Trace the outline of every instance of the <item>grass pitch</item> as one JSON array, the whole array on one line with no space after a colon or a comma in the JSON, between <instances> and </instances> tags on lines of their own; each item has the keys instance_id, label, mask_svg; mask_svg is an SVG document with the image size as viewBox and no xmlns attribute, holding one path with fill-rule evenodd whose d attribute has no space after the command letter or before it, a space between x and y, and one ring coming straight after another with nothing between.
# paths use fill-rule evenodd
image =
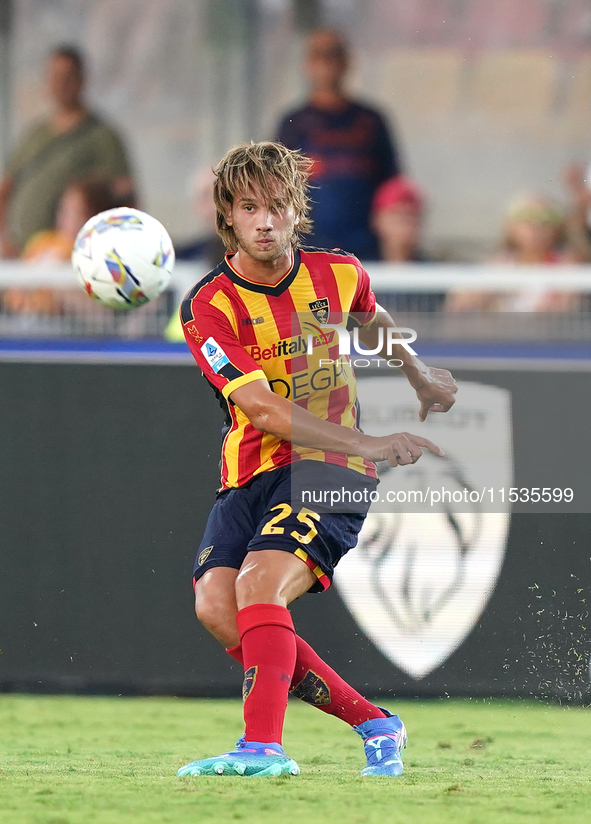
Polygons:
<instances>
[{"instance_id":1,"label":"grass pitch","mask_svg":"<svg viewBox=\"0 0 591 824\"><path fill-rule=\"evenodd\" d=\"M403 718L409 730L405 775L397 779L362 779L358 774L364 763L360 738L340 722L298 702L290 702L285 734L285 749L301 765L302 776L291 778L175 778L176 769L189 760L218 754L230 748L241 731L241 704L237 701L144 698L41 697L0 695L0 821L4 824L176 824L243 822L247 824L403 824L513 824L546 822L588 824L591 820L591 711L532 702L438 700L429 702L388 702Z\"/></svg>"}]
</instances>

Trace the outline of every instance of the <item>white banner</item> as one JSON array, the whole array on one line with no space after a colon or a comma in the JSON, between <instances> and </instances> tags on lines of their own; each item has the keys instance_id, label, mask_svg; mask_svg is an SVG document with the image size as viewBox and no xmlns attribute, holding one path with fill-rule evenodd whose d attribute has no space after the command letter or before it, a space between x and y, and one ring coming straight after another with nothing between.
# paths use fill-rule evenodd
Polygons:
<instances>
[{"instance_id":1,"label":"white banner","mask_svg":"<svg viewBox=\"0 0 591 824\"><path fill-rule=\"evenodd\" d=\"M359 546L340 562L334 582L352 616L378 649L396 666L418 680L426 676L445 661L475 626L493 591L504 559L510 517L507 504L491 507L489 489L510 488L513 476L510 394L506 389L460 381L457 403L449 413L431 413L425 423L418 422L418 402L413 389L404 379L360 378L361 425L367 434L380 435L405 430L432 440L446 452L446 458L438 458L426 452L416 465L391 469L382 473L379 494L384 501L389 491L401 499L400 492L436 490L445 493L437 509L425 503L419 511L402 503L380 504L372 507L360 536ZM465 490L488 491L484 501L453 501Z\"/></svg>"}]
</instances>

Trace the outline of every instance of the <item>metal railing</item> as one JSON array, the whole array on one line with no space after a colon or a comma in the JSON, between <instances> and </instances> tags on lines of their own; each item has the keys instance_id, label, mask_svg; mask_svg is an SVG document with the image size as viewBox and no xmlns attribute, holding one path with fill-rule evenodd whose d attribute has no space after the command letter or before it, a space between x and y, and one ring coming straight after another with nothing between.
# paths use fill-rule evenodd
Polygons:
<instances>
[{"instance_id":1,"label":"metal railing","mask_svg":"<svg viewBox=\"0 0 591 824\"><path fill-rule=\"evenodd\" d=\"M367 266L378 301L394 317L397 325L415 328L422 339L467 340L471 339L540 340L591 340L591 266L513 267L509 266L429 264L401 265L374 263ZM43 265L0 260L0 337L114 337L135 338L163 336L183 296L190 287L206 273L207 265L198 263L178 263L167 291L158 299L142 307L129 311L110 310L89 299L77 285L70 265ZM450 311L453 295L474 295L478 293L507 296L555 294L572 295L575 299L566 311Z\"/></svg>"},{"instance_id":2,"label":"metal railing","mask_svg":"<svg viewBox=\"0 0 591 824\"><path fill-rule=\"evenodd\" d=\"M177 264L170 286L160 297L141 307L131 310L111 310L89 298L78 285L70 265L32 264L14 261L0 261L0 337L110 337L139 338L162 337L185 292L206 273L206 266L197 264Z\"/></svg>"}]
</instances>

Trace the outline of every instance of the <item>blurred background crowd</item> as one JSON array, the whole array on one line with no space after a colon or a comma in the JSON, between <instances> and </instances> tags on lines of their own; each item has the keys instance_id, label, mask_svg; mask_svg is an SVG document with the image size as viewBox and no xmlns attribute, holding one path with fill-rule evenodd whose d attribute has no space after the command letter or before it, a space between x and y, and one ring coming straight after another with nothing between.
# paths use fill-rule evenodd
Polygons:
<instances>
[{"instance_id":1,"label":"blurred background crowd","mask_svg":"<svg viewBox=\"0 0 591 824\"><path fill-rule=\"evenodd\" d=\"M367 262L429 266L439 263L483 263L553 267L591 262L591 182L586 171L591 157L591 7L586 0L301 0L73 0L0 0L0 157L4 163L0 191L0 249L4 262L17 259L42 265L68 261L78 228L94 213L118 205L138 206L159 218L172 234L179 260L197 262L203 271L217 263L224 251L213 230L212 166L231 144L245 140L277 139L313 158L313 230L307 245L345 248ZM561 290L558 276L554 287L535 285L519 291L440 289L420 298L402 290L391 296L390 306L402 310L565 312L587 310L587 297L573 290ZM20 288L12 282L1 289L1 312L10 315L88 311L85 295L66 290Z\"/></svg>"}]
</instances>

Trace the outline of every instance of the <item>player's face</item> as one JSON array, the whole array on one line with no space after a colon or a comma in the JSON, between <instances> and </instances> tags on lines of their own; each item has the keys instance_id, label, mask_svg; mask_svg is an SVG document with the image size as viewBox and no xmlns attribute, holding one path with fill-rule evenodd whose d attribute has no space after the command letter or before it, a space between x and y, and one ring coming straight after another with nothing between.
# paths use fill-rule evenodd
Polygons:
<instances>
[{"instance_id":1,"label":"player's face","mask_svg":"<svg viewBox=\"0 0 591 824\"><path fill-rule=\"evenodd\" d=\"M263 263L274 263L290 251L296 225L298 221L292 204L288 202L284 192L278 191L270 204L257 187L253 187L246 192L241 193L236 196L231 210L226 217L227 224L233 227L240 249L254 260Z\"/></svg>"}]
</instances>

